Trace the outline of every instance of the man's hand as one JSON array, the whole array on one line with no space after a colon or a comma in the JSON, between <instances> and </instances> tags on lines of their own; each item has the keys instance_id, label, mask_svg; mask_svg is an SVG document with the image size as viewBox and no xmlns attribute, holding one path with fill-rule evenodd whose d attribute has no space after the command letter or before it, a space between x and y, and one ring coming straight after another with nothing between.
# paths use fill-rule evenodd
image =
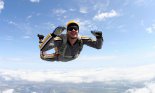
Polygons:
<instances>
[{"instance_id":1,"label":"man's hand","mask_svg":"<svg viewBox=\"0 0 155 93\"><path fill-rule=\"evenodd\" d=\"M102 32L100 31L91 31L91 33L95 36L97 37L95 38L102 38Z\"/></svg>"},{"instance_id":2,"label":"man's hand","mask_svg":"<svg viewBox=\"0 0 155 93\"><path fill-rule=\"evenodd\" d=\"M54 37L56 37L56 36L61 34L66 28L62 26L59 26L56 28L55 29L51 35Z\"/></svg>"},{"instance_id":3,"label":"man's hand","mask_svg":"<svg viewBox=\"0 0 155 93\"><path fill-rule=\"evenodd\" d=\"M37 34L39 35L37 35L39 39L39 40L43 40L44 39L44 35Z\"/></svg>"},{"instance_id":4,"label":"man's hand","mask_svg":"<svg viewBox=\"0 0 155 93\"><path fill-rule=\"evenodd\" d=\"M37 35L39 39L39 43L42 43L43 38L44 40L44 35L41 35L39 34Z\"/></svg>"}]
</instances>

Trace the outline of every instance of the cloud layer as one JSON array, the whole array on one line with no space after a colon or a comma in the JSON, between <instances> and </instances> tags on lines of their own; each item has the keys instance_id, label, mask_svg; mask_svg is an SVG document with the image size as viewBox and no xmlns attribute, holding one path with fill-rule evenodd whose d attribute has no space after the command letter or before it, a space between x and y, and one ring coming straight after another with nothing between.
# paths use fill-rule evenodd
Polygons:
<instances>
[{"instance_id":1,"label":"cloud layer","mask_svg":"<svg viewBox=\"0 0 155 93\"><path fill-rule=\"evenodd\" d=\"M62 87L65 89L71 89L75 87L80 86L74 90L79 91L79 88L83 91L87 88L87 90L91 90L91 89L99 91L103 91L106 93L113 93L114 90L117 93L154 93L155 91L154 86L155 88L155 81L154 83L155 78L155 74L154 72L155 68L155 64L151 65L143 66L139 67L125 68L101 68L91 69L71 70L48 70L44 71L18 70L9 70L1 69L0 72L0 83L1 83L0 87L4 85L8 85L7 88L3 89L3 91L7 93L7 92L11 93L20 89L20 91L24 91L28 90L31 91L35 91L33 90L35 89L31 90L33 86L37 89L34 90L38 90L38 88L43 87L42 84L47 85L47 86L38 91L45 91L44 89L50 88L54 86L52 85L57 83L60 88ZM16 85L15 87L9 86L12 81ZM27 86L25 85L29 84L29 88L28 89L23 86ZM90 93L90 91L88 92L83 92L85 93ZM21 87L19 82L21 82ZM107 91L111 91L112 92L107 92ZM80 92L76 92L74 93L78 93ZM65 87L63 86L68 85ZM15 88L19 87L18 88L18 89ZM62 90L65 91L67 90ZM71 93L73 92L68 92Z\"/></svg>"},{"instance_id":2,"label":"cloud layer","mask_svg":"<svg viewBox=\"0 0 155 93\"><path fill-rule=\"evenodd\" d=\"M125 93L155 93L155 83L148 83L144 85L146 86L145 87L139 88L128 89Z\"/></svg>"},{"instance_id":3,"label":"cloud layer","mask_svg":"<svg viewBox=\"0 0 155 93\"><path fill-rule=\"evenodd\" d=\"M54 70L48 71L32 71L10 70L0 70L0 76L6 80L18 79L23 80L39 82L49 81L49 80L53 81L64 82L81 83L84 82L88 83L95 82L101 82L114 81L125 80L133 82L138 82L152 80L154 77L155 79L155 73L153 72L155 69L155 65L150 65L152 66L147 66L131 68L121 69L115 68L111 68L103 69L105 68L89 69L85 69L70 71L63 71L57 70L59 71Z\"/></svg>"}]
</instances>

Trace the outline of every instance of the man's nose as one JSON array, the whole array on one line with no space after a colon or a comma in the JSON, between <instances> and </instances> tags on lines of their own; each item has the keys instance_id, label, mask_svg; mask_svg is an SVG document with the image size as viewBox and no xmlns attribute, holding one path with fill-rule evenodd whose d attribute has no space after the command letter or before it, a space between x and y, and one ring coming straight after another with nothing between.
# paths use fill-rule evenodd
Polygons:
<instances>
[{"instance_id":1,"label":"man's nose","mask_svg":"<svg viewBox=\"0 0 155 93\"><path fill-rule=\"evenodd\" d=\"M74 29L72 29L72 31L77 31Z\"/></svg>"}]
</instances>

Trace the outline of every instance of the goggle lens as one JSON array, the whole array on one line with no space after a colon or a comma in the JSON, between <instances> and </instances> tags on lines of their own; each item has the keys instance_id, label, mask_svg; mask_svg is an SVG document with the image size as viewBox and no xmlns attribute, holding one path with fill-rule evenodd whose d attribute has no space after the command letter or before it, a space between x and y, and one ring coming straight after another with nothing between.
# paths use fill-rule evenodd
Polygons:
<instances>
[{"instance_id":1,"label":"goggle lens","mask_svg":"<svg viewBox=\"0 0 155 93\"><path fill-rule=\"evenodd\" d=\"M72 31L73 29L77 31L78 29L78 27L76 26L71 26L70 28L69 26L67 30Z\"/></svg>"}]
</instances>

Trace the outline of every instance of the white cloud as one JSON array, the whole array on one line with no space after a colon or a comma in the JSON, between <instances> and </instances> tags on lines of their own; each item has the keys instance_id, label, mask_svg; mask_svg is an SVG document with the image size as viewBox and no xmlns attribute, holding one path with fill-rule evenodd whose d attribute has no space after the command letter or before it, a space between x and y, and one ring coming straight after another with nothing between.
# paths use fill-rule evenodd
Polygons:
<instances>
[{"instance_id":1,"label":"white cloud","mask_svg":"<svg viewBox=\"0 0 155 93\"><path fill-rule=\"evenodd\" d=\"M80 10L80 12L84 14L88 13L88 8L86 7L81 7Z\"/></svg>"},{"instance_id":2,"label":"white cloud","mask_svg":"<svg viewBox=\"0 0 155 93\"><path fill-rule=\"evenodd\" d=\"M155 32L155 24L152 24L150 27L146 28L146 31L151 34L151 33Z\"/></svg>"},{"instance_id":3,"label":"white cloud","mask_svg":"<svg viewBox=\"0 0 155 93\"><path fill-rule=\"evenodd\" d=\"M76 11L76 9L70 8L69 11Z\"/></svg>"},{"instance_id":4,"label":"white cloud","mask_svg":"<svg viewBox=\"0 0 155 93\"><path fill-rule=\"evenodd\" d=\"M118 13L114 10L109 11L111 12L106 12L100 13L96 15L95 15L93 19L95 20L99 20L100 21L104 20L108 18L112 18L113 17L118 16Z\"/></svg>"},{"instance_id":5,"label":"white cloud","mask_svg":"<svg viewBox=\"0 0 155 93\"><path fill-rule=\"evenodd\" d=\"M28 39L32 37L29 36L23 36L24 39Z\"/></svg>"},{"instance_id":6,"label":"white cloud","mask_svg":"<svg viewBox=\"0 0 155 93\"><path fill-rule=\"evenodd\" d=\"M155 83L147 83L145 86L146 87L139 88L129 89L124 93L155 93Z\"/></svg>"},{"instance_id":7,"label":"white cloud","mask_svg":"<svg viewBox=\"0 0 155 93\"><path fill-rule=\"evenodd\" d=\"M30 0L30 2L35 3L39 3L41 1L39 0Z\"/></svg>"},{"instance_id":8,"label":"white cloud","mask_svg":"<svg viewBox=\"0 0 155 93\"><path fill-rule=\"evenodd\" d=\"M0 14L1 12L4 8L4 1L2 0L0 0Z\"/></svg>"},{"instance_id":9,"label":"white cloud","mask_svg":"<svg viewBox=\"0 0 155 93\"><path fill-rule=\"evenodd\" d=\"M132 68L104 68L88 69L84 69L68 71L58 70L40 71L36 71L12 70L0 70L0 76L1 78L5 78L7 80L18 80L24 80L29 81L42 82L50 80L53 81L64 82L79 83L86 82L84 83L98 82L102 82L119 81L123 81L121 80L132 82L142 82L149 81L155 78L155 72L154 74L155 66L155 65L150 65L148 66L144 66Z\"/></svg>"},{"instance_id":10,"label":"white cloud","mask_svg":"<svg viewBox=\"0 0 155 93\"><path fill-rule=\"evenodd\" d=\"M62 9L53 9L53 13L57 15L58 16L59 16L67 12L66 10Z\"/></svg>"},{"instance_id":11,"label":"white cloud","mask_svg":"<svg viewBox=\"0 0 155 93\"><path fill-rule=\"evenodd\" d=\"M40 23L35 25L30 24L32 23L26 22L22 22L18 23L20 22L10 21L6 20L6 22L10 25L15 26L16 29L18 29L18 31L22 32L25 37L26 35L26 38L29 38L27 36L32 36L34 34L38 34L38 32L40 32L44 30L48 31L55 28L55 25L51 22ZM10 40L10 38L13 39L10 37L8 35L7 40ZM27 19L28 21L28 18L34 17L32 16L28 16Z\"/></svg>"},{"instance_id":12,"label":"white cloud","mask_svg":"<svg viewBox=\"0 0 155 93\"><path fill-rule=\"evenodd\" d=\"M14 91L14 89L9 89L2 91L2 93L13 93Z\"/></svg>"},{"instance_id":13,"label":"white cloud","mask_svg":"<svg viewBox=\"0 0 155 93\"><path fill-rule=\"evenodd\" d=\"M102 0L102 2L100 1L92 1L93 6L90 6L95 10L100 11L104 11L108 8L110 4L110 0ZM89 0L89 2L90 2L90 1Z\"/></svg>"},{"instance_id":14,"label":"white cloud","mask_svg":"<svg viewBox=\"0 0 155 93\"><path fill-rule=\"evenodd\" d=\"M10 24L15 26L19 25L13 21L9 21L8 24Z\"/></svg>"},{"instance_id":15,"label":"white cloud","mask_svg":"<svg viewBox=\"0 0 155 93\"><path fill-rule=\"evenodd\" d=\"M73 20L75 20L75 21L79 23L80 27L80 34L85 34L86 36L89 32L89 35L91 30L96 30L97 28L96 23L95 25L92 21L88 20L83 20L78 18Z\"/></svg>"},{"instance_id":16,"label":"white cloud","mask_svg":"<svg viewBox=\"0 0 155 93\"><path fill-rule=\"evenodd\" d=\"M28 19L32 18L32 15L28 15L30 16L27 16L27 20Z\"/></svg>"}]
</instances>

